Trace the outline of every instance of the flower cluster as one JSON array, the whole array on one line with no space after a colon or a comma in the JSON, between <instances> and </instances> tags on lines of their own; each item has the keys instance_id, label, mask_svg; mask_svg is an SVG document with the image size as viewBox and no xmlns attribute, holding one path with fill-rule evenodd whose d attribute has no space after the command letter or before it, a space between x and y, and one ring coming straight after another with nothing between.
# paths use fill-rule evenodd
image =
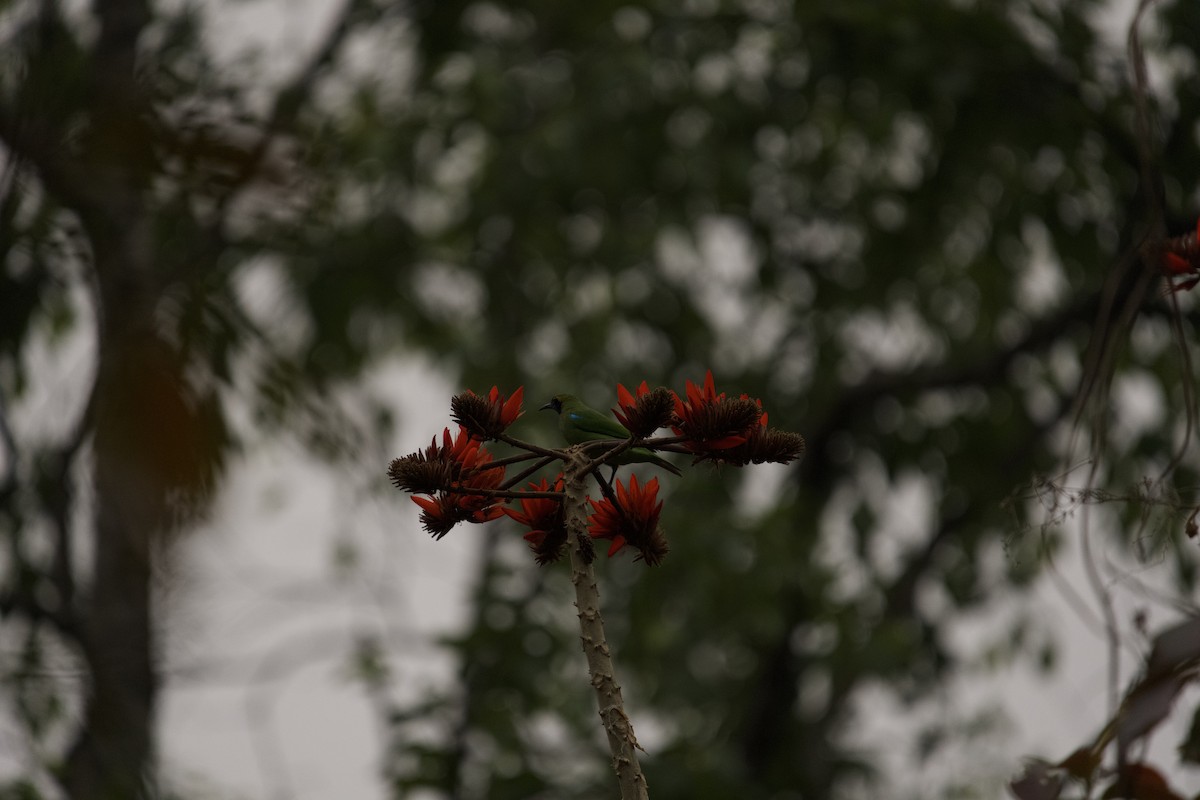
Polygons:
<instances>
[{"instance_id":1,"label":"flower cluster","mask_svg":"<svg viewBox=\"0 0 1200 800\"><path fill-rule=\"evenodd\" d=\"M523 444L504 435L508 427L522 414L523 387L506 397L494 386L486 397L468 391L451 398L451 413L460 430L453 437L448 427L428 448L392 461L387 472L397 488L413 493L423 527L438 540L459 522L486 522L506 515L529 530L524 535L539 565L559 560L568 541L568 526L563 501L565 478L561 473L552 481L531 482L524 491L509 488L556 457L555 452L524 444L528 454L496 462L482 443L498 439L520 448ZM696 462L707 460L738 466L764 462L787 463L803 454L806 445L801 435L771 428L761 402L744 394L735 398L717 392L710 370L701 386L687 380L683 397L664 387L650 388L644 380L633 392L618 384L615 417L644 450L634 450L635 461L677 471L650 451L661 450L692 453ZM586 521L589 536L580 542L590 563L592 539L610 540L609 557L629 546L647 565L659 565L669 549L659 521L663 503L658 500L659 483L657 477L641 485L635 475L627 482L602 483L603 500L588 499L592 510ZM536 458L543 460L505 484L505 465ZM669 426L676 436L650 440L655 430ZM518 500L520 511L504 505Z\"/></svg>"},{"instance_id":2,"label":"flower cluster","mask_svg":"<svg viewBox=\"0 0 1200 800\"><path fill-rule=\"evenodd\" d=\"M744 394L737 398L728 398L724 392L717 394L711 370L706 372L703 388L687 380L684 399L674 394L674 417L670 427L683 441L683 446L700 460L712 460L739 466L751 463L787 463L799 457L805 450L804 438L798 434L767 428L767 413L763 411L761 401Z\"/></svg>"},{"instance_id":3,"label":"flower cluster","mask_svg":"<svg viewBox=\"0 0 1200 800\"><path fill-rule=\"evenodd\" d=\"M498 387L493 386L487 398L476 395L469 390L451 399L452 419L469 432L474 437L483 441L497 439L522 413L523 386L506 399L499 392Z\"/></svg>"},{"instance_id":4,"label":"flower cluster","mask_svg":"<svg viewBox=\"0 0 1200 800\"><path fill-rule=\"evenodd\" d=\"M458 435L452 439L449 428L445 428L440 446L436 435L427 449L393 460L389 465L388 474L395 486L399 489L410 492L431 494L460 480L464 473L475 467L479 459L480 443L460 428Z\"/></svg>"},{"instance_id":5,"label":"flower cluster","mask_svg":"<svg viewBox=\"0 0 1200 800\"><path fill-rule=\"evenodd\" d=\"M628 490L619 480L615 485L615 497L606 497L599 502L588 499L595 512L588 519L589 534L592 538L611 540L611 545L607 555L611 557L627 545L639 552L637 557L650 566L658 566L669 550L666 539L658 523L663 503L657 500L659 483L656 477L640 487L635 474L629 478Z\"/></svg>"},{"instance_id":6,"label":"flower cluster","mask_svg":"<svg viewBox=\"0 0 1200 800\"><path fill-rule=\"evenodd\" d=\"M481 447L482 443L462 427L452 440L448 427L443 433L443 442L439 447L436 436L428 449L391 461L388 473L396 487L414 493L412 500L422 508L421 524L438 540L459 522L486 522L502 516L502 510L497 505L499 499L492 494L503 482L505 471L503 466L492 466L492 455Z\"/></svg>"},{"instance_id":7,"label":"flower cluster","mask_svg":"<svg viewBox=\"0 0 1200 800\"><path fill-rule=\"evenodd\" d=\"M567 540L567 534L561 498L534 496L519 498L522 509L519 513L509 508L502 509L503 513L531 530L522 537L528 542L538 564L543 565L560 559ZM560 473L552 486L545 478L540 483L530 483L529 487L531 491L543 493L554 492L563 493L563 477Z\"/></svg>"},{"instance_id":8,"label":"flower cluster","mask_svg":"<svg viewBox=\"0 0 1200 800\"><path fill-rule=\"evenodd\" d=\"M1192 276L1178 283L1172 282L1168 291L1172 293L1189 290L1200 283L1200 219L1198 219L1196 230L1168 241L1162 254L1162 269L1169 282L1177 277Z\"/></svg>"},{"instance_id":9,"label":"flower cluster","mask_svg":"<svg viewBox=\"0 0 1200 800\"><path fill-rule=\"evenodd\" d=\"M767 427L768 416L766 412L762 412L757 425L752 425L745 431L745 441L721 452L719 457L722 462L738 466L742 466L752 463L758 464L771 462L780 463L787 463L803 454L806 448L806 442L800 434ZM755 403L761 410L761 400L755 399ZM745 400L750 399L744 393L740 399Z\"/></svg>"},{"instance_id":10,"label":"flower cluster","mask_svg":"<svg viewBox=\"0 0 1200 800\"><path fill-rule=\"evenodd\" d=\"M615 417L635 438L644 438L670 423L675 399L674 394L664 387L658 387L653 390L649 389L645 380L636 388L636 396L628 391L623 384L618 384L618 408L612 410Z\"/></svg>"},{"instance_id":11,"label":"flower cluster","mask_svg":"<svg viewBox=\"0 0 1200 800\"><path fill-rule=\"evenodd\" d=\"M501 490L505 475L505 466L493 463L493 455L481 446L486 439L498 437L521 413L522 387L505 399L494 386L486 399L469 391L452 399L452 414L460 426L457 435L452 438L449 428L445 428L439 445L436 435L428 448L394 460L389 465L388 474L396 487L414 494L413 501L422 508L421 525L438 540L459 522L485 522L499 518L505 512L499 505L505 498Z\"/></svg>"},{"instance_id":12,"label":"flower cluster","mask_svg":"<svg viewBox=\"0 0 1200 800\"><path fill-rule=\"evenodd\" d=\"M702 389L690 380L686 381L686 399L674 396L675 414L671 427L677 435L684 438L686 448L701 457L742 444L746 441L748 429L759 423L762 413L760 405L744 396L736 400L727 399L725 393L716 393L711 370L706 372L705 382Z\"/></svg>"}]
</instances>

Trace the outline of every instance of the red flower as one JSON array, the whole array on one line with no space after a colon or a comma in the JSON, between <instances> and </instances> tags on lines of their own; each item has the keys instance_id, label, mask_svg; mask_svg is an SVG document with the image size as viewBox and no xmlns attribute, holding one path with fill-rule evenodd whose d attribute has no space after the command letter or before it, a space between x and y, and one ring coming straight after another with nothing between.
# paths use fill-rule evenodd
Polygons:
<instances>
[{"instance_id":1,"label":"red flower","mask_svg":"<svg viewBox=\"0 0 1200 800\"><path fill-rule=\"evenodd\" d=\"M707 370L703 390L688 379L686 383L686 401L675 395L675 420L671 427L677 435L689 439L683 445L693 452L703 456L746 443L749 429L756 423L762 423L763 415L759 402L751 400L745 395L736 400L727 399L725 393L716 393L712 373Z\"/></svg>"},{"instance_id":2,"label":"red flower","mask_svg":"<svg viewBox=\"0 0 1200 800\"><path fill-rule=\"evenodd\" d=\"M488 468L493 458L468 431L461 429L456 439L451 441L447 428L443 435L443 448L437 449L436 440L426 452L426 458L431 453L439 460L453 462L456 466L455 479L431 497L413 496L412 500L422 508L421 523L438 540L460 521L485 522L503 516L503 509L498 506L499 498L473 493L469 490L495 490L502 484L505 472L503 467Z\"/></svg>"},{"instance_id":3,"label":"red flower","mask_svg":"<svg viewBox=\"0 0 1200 800\"><path fill-rule=\"evenodd\" d=\"M422 525L434 538L439 540L457 524L467 519L470 515L464 515L458 505L454 495L447 493L440 493L433 497L412 496L412 500L422 508L420 519Z\"/></svg>"},{"instance_id":4,"label":"red flower","mask_svg":"<svg viewBox=\"0 0 1200 800\"><path fill-rule=\"evenodd\" d=\"M1189 290L1200 283L1200 219L1197 220L1197 231L1169 240L1162 255L1162 268L1169 281L1178 276L1190 275L1196 276L1170 286L1169 293Z\"/></svg>"},{"instance_id":5,"label":"red flower","mask_svg":"<svg viewBox=\"0 0 1200 800\"><path fill-rule=\"evenodd\" d=\"M469 390L452 398L451 403L452 418L471 433L476 438L483 440L497 439L522 413L523 386L507 398L500 394L498 387L494 386L486 398L480 397Z\"/></svg>"},{"instance_id":6,"label":"red flower","mask_svg":"<svg viewBox=\"0 0 1200 800\"><path fill-rule=\"evenodd\" d=\"M743 466L750 463L789 463L802 455L806 447L805 441L800 434L769 428L764 425L752 427L745 443L736 447L720 451L716 458L722 462L738 466Z\"/></svg>"},{"instance_id":7,"label":"red flower","mask_svg":"<svg viewBox=\"0 0 1200 800\"><path fill-rule=\"evenodd\" d=\"M630 418L633 414L637 404L635 396L626 389L623 384L618 383L618 397L619 409L613 409L614 415L626 429L630 429ZM648 382L644 380L637 388L637 398L649 393Z\"/></svg>"},{"instance_id":8,"label":"red flower","mask_svg":"<svg viewBox=\"0 0 1200 800\"><path fill-rule=\"evenodd\" d=\"M500 413L501 421L505 427L509 426L523 413L521 408L523 396L523 386L518 388L510 397L504 398L499 392L498 387L493 386L489 393L488 399L492 405L500 407Z\"/></svg>"},{"instance_id":9,"label":"red flower","mask_svg":"<svg viewBox=\"0 0 1200 800\"><path fill-rule=\"evenodd\" d=\"M539 566L559 559L567 539L562 502L558 499L538 497L520 498L522 510L518 512L508 508L502 508L501 511L520 524L531 529L523 538L528 541ZM547 479L542 479L540 484L530 482L530 489L542 492L554 491L563 492L563 478L560 473L552 488Z\"/></svg>"},{"instance_id":10,"label":"red flower","mask_svg":"<svg viewBox=\"0 0 1200 800\"><path fill-rule=\"evenodd\" d=\"M460 426L458 431L453 440L451 439L448 427L443 430L442 458L458 462L465 469L470 469L478 463L482 454L487 460L491 459L490 454L481 449L481 441L471 436L469 432ZM431 445L431 450L436 444L436 435Z\"/></svg>"},{"instance_id":11,"label":"red flower","mask_svg":"<svg viewBox=\"0 0 1200 800\"><path fill-rule=\"evenodd\" d=\"M639 486L636 475L630 477L628 489L618 480L615 485L616 502L607 497L598 502L589 498L589 502L596 512L588 518L589 534L594 539L609 539L612 543L607 554L611 557L627 545L639 550L639 556L649 565L657 565L668 552L667 543L658 523L663 503L657 500L659 485L658 478L653 478L643 486Z\"/></svg>"},{"instance_id":12,"label":"red flower","mask_svg":"<svg viewBox=\"0 0 1200 800\"><path fill-rule=\"evenodd\" d=\"M452 439L448 427L443 434L441 446L435 436L427 449L393 460L389 466L388 473L397 488L414 493L432 494L454 484L463 474L476 466L479 461L481 441L472 437L465 429L460 428L456 438Z\"/></svg>"},{"instance_id":13,"label":"red flower","mask_svg":"<svg viewBox=\"0 0 1200 800\"><path fill-rule=\"evenodd\" d=\"M670 422L674 401L674 394L662 386L650 390L645 380L637 387L636 396L619 383L617 392L619 407L612 410L615 417L634 437L641 438L647 437Z\"/></svg>"},{"instance_id":14,"label":"red flower","mask_svg":"<svg viewBox=\"0 0 1200 800\"><path fill-rule=\"evenodd\" d=\"M758 420L760 429L761 428L766 430L768 417L767 412L761 410L762 408L762 402L760 398L751 398L747 393L742 393L740 399L744 401L750 401L754 403L760 411L761 415ZM750 429L750 434L753 434L753 428Z\"/></svg>"}]
</instances>

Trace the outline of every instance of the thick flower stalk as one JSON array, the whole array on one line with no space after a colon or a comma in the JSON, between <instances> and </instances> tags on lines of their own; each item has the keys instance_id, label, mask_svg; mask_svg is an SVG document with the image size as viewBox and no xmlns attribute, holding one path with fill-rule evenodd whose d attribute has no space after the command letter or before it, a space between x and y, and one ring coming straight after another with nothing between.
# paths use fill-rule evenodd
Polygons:
<instances>
[{"instance_id":1,"label":"thick flower stalk","mask_svg":"<svg viewBox=\"0 0 1200 800\"><path fill-rule=\"evenodd\" d=\"M564 516L569 539L568 545L582 645L588 665L591 682L596 694L599 712L608 741L623 800L648 800L647 782L641 770L636 751L641 749L626 711L606 637L599 602L599 593L591 556L591 540L587 526L587 498L585 482L593 467L587 455L578 446L568 450L564 474Z\"/></svg>"}]
</instances>

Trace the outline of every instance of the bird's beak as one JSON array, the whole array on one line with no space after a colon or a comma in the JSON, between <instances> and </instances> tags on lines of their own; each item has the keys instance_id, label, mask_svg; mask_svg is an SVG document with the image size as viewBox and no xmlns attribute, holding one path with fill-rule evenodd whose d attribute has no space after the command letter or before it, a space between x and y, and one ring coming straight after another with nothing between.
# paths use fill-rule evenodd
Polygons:
<instances>
[{"instance_id":1,"label":"bird's beak","mask_svg":"<svg viewBox=\"0 0 1200 800\"><path fill-rule=\"evenodd\" d=\"M553 410L554 406L553 401L551 401L540 407L539 410Z\"/></svg>"}]
</instances>

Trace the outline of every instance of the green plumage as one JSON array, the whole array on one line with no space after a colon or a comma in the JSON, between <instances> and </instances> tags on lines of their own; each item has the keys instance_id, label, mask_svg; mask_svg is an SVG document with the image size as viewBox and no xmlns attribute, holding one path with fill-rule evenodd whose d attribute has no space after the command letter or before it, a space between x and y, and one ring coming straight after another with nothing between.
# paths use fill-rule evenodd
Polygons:
<instances>
[{"instance_id":1,"label":"green plumage","mask_svg":"<svg viewBox=\"0 0 1200 800\"><path fill-rule=\"evenodd\" d=\"M575 396L568 394L558 394L541 409L554 410L559 416L559 427L567 444L575 445L597 440L624 440L630 437L629 431L614 419L588 406ZM679 469L646 448L629 448L609 463L616 465L622 465L634 463L649 463L678 475L682 474Z\"/></svg>"}]
</instances>

